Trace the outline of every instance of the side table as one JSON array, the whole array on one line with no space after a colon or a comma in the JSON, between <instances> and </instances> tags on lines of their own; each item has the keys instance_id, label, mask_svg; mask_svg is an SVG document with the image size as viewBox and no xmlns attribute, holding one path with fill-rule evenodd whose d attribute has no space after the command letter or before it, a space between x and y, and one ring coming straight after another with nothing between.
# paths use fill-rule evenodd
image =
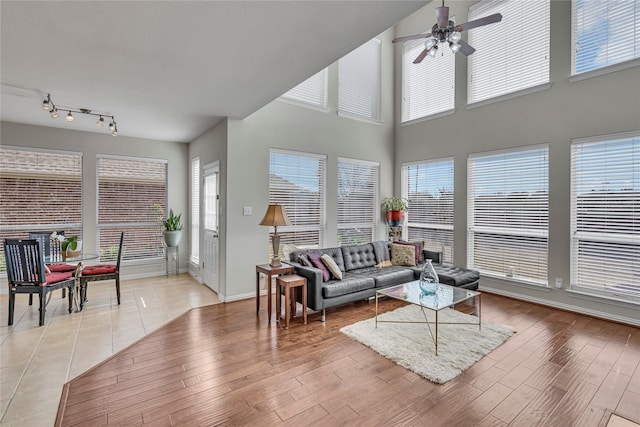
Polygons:
<instances>
[{"instance_id":1,"label":"side table","mask_svg":"<svg viewBox=\"0 0 640 427\"><path fill-rule=\"evenodd\" d=\"M165 262L166 272L166 276L169 276L170 270L170 249L176 250L175 251L175 274L179 276L179 247L177 246L168 246L167 245L165 254L166 256Z\"/></svg>"},{"instance_id":2,"label":"side table","mask_svg":"<svg viewBox=\"0 0 640 427\"><path fill-rule=\"evenodd\" d=\"M293 274L295 270L294 266L284 263L279 267L273 267L269 264L256 265L256 308L257 314L259 313L260 305L260 274L264 274L267 279L268 315L268 322L271 323L272 307L272 277L285 274Z\"/></svg>"},{"instance_id":3,"label":"side table","mask_svg":"<svg viewBox=\"0 0 640 427\"><path fill-rule=\"evenodd\" d=\"M290 319L296 315L296 303L297 299L296 294L296 289L301 286L302 290L302 296L301 300L304 324L307 324L307 313L306 309L307 303L307 285L306 278L294 274L292 275L279 276L276 280L276 309L277 319L280 320L281 310L281 303L282 289L284 286L285 304L285 329L289 328Z\"/></svg>"}]
</instances>

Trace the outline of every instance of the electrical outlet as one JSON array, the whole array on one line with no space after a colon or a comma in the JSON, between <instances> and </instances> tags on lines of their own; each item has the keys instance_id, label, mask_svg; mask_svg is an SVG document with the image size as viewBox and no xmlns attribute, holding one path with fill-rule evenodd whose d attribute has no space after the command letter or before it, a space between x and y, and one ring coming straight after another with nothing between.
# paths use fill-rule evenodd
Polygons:
<instances>
[{"instance_id":1,"label":"electrical outlet","mask_svg":"<svg viewBox=\"0 0 640 427\"><path fill-rule=\"evenodd\" d=\"M563 282L562 278L555 278L555 284L556 288L562 288L563 286Z\"/></svg>"},{"instance_id":2,"label":"electrical outlet","mask_svg":"<svg viewBox=\"0 0 640 427\"><path fill-rule=\"evenodd\" d=\"M252 207L250 206L247 206L243 207L243 215L246 216L251 216L252 214Z\"/></svg>"}]
</instances>

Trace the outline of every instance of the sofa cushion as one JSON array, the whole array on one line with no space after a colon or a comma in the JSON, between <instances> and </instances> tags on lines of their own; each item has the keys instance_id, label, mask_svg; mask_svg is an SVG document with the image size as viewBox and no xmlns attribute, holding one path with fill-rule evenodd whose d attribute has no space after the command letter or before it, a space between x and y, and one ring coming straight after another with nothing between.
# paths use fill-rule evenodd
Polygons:
<instances>
[{"instance_id":1,"label":"sofa cushion","mask_svg":"<svg viewBox=\"0 0 640 427\"><path fill-rule=\"evenodd\" d=\"M327 254L323 254L321 257L321 260L329 271L330 272L332 277L338 280L341 280L343 276L342 272L337 265L331 256Z\"/></svg>"},{"instance_id":2,"label":"sofa cushion","mask_svg":"<svg viewBox=\"0 0 640 427\"><path fill-rule=\"evenodd\" d=\"M322 288L322 293L324 298L332 298L364 290L375 288L375 282L373 278L365 275L352 275L348 274L343 275L343 280L333 280L323 283Z\"/></svg>"},{"instance_id":3,"label":"sofa cushion","mask_svg":"<svg viewBox=\"0 0 640 427\"><path fill-rule=\"evenodd\" d=\"M374 266L379 262L376 259L374 248L371 243L366 243L368 244L345 246L341 247L343 259L344 259L344 267L343 271L347 271Z\"/></svg>"},{"instance_id":4,"label":"sofa cushion","mask_svg":"<svg viewBox=\"0 0 640 427\"><path fill-rule=\"evenodd\" d=\"M458 287L462 287L470 289L477 289L477 284L479 280L479 272L475 270L466 269L450 264L444 264L442 265L434 266L439 278L440 283L442 283Z\"/></svg>"},{"instance_id":5,"label":"sofa cushion","mask_svg":"<svg viewBox=\"0 0 640 427\"><path fill-rule=\"evenodd\" d=\"M405 245L393 243L391 246L391 260L393 265L406 266L415 266L415 249L413 245Z\"/></svg>"},{"instance_id":6,"label":"sofa cushion","mask_svg":"<svg viewBox=\"0 0 640 427\"><path fill-rule=\"evenodd\" d=\"M424 262L424 258L423 249L424 244L421 242L411 242L399 240L400 241L394 241L393 243L397 244L408 245L413 246L415 249L415 265L417 265L422 262Z\"/></svg>"},{"instance_id":7,"label":"sofa cushion","mask_svg":"<svg viewBox=\"0 0 640 427\"><path fill-rule=\"evenodd\" d=\"M309 259L306 254L302 254L298 256L298 262L301 264L305 266L312 267L313 265Z\"/></svg>"},{"instance_id":8,"label":"sofa cushion","mask_svg":"<svg viewBox=\"0 0 640 427\"><path fill-rule=\"evenodd\" d=\"M376 241L371 243L374 247L374 251L378 264L382 263L386 261L391 261L389 246L390 246L390 242L384 241Z\"/></svg>"},{"instance_id":9,"label":"sofa cushion","mask_svg":"<svg viewBox=\"0 0 640 427\"><path fill-rule=\"evenodd\" d=\"M330 274L328 270L325 266L321 259L322 254L316 250L312 250L307 253L307 256L313 265L313 266L317 268L322 272L323 279L324 283L330 279Z\"/></svg>"},{"instance_id":10,"label":"sofa cushion","mask_svg":"<svg viewBox=\"0 0 640 427\"><path fill-rule=\"evenodd\" d=\"M413 270L397 266L387 268L378 270L373 276L376 288L381 288L395 285L409 282L413 280L414 275Z\"/></svg>"}]
</instances>

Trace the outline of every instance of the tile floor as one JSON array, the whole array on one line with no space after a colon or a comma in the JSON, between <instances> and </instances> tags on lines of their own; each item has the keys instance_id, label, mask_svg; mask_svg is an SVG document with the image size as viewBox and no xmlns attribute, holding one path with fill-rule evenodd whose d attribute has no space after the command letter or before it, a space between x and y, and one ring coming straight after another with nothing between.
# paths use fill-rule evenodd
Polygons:
<instances>
[{"instance_id":1,"label":"tile floor","mask_svg":"<svg viewBox=\"0 0 640 427\"><path fill-rule=\"evenodd\" d=\"M162 276L142 279L121 281L121 304L117 305L114 280L89 283L88 300L83 311L68 314L68 301L61 298L61 291L54 292L47 308L44 326L38 328L38 304L35 296L33 306L28 306L28 295L17 295L14 326L7 326L8 294L0 295L0 426L50 426L54 424L63 384L191 308L218 303L217 295L204 285L199 284L188 274L168 277Z\"/></svg>"}]
</instances>

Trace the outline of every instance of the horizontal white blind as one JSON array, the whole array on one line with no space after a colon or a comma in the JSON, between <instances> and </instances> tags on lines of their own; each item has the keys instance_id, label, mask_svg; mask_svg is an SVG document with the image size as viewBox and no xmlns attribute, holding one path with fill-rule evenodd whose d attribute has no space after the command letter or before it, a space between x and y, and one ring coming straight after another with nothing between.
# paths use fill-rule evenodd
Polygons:
<instances>
[{"instance_id":1,"label":"horizontal white blind","mask_svg":"<svg viewBox=\"0 0 640 427\"><path fill-rule=\"evenodd\" d=\"M162 235L163 226L162 222L167 216L167 161L158 160L123 158L101 156L97 158L98 178L98 204L97 243L101 261L111 261L117 250L121 231L125 232L125 248L122 260L144 260L162 258L165 250ZM184 226L185 220L183 215L182 220Z\"/></svg>"},{"instance_id":2,"label":"horizontal white blind","mask_svg":"<svg viewBox=\"0 0 640 427\"><path fill-rule=\"evenodd\" d=\"M424 50L424 40L406 41L403 46L402 69L403 74L402 83L402 104L401 121L404 122L451 110L455 108L455 54L444 44L439 50L435 58L428 56L419 64L413 64L414 59Z\"/></svg>"},{"instance_id":3,"label":"horizontal white blind","mask_svg":"<svg viewBox=\"0 0 640 427\"><path fill-rule=\"evenodd\" d=\"M338 240L339 246L372 242L376 236L376 226L379 218L378 201L379 163L375 163L339 158L338 163L338 193L337 216Z\"/></svg>"},{"instance_id":4,"label":"horizontal white blind","mask_svg":"<svg viewBox=\"0 0 640 427\"><path fill-rule=\"evenodd\" d=\"M3 146L0 151L0 242L7 238L29 238L29 232L43 232L64 231L67 236L76 235L82 240L82 155L51 151L41 151L25 150ZM4 258L3 253L0 257L0 271L5 271Z\"/></svg>"},{"instance_id":5,"label":"horizontal white blind","mask_svg":"<svg viewBox=\"0 0 640 427\"><path fill-rule=\"evenodd\" d=\"M338 108L339 112L346 113L374 120L379 121L381 116L380 112L381 70L381 45L379 39L372 39L348 54L339 60L339 77Z\"/></svg>"},{"instance_id":6,"label":"horizontal white blind","mask_svg":"<svg viewBox=\"0 0 640 427\"><path fill-rule=\"evenodd\" d=\"M572 0L572 24L574 48L573 74L580 73L640 57L640 0Z\"/></svg>"},{"instance_id":7,"label":"horizontal white blind","mask_svg":"<svg viewBox=\"0 0 640 427\"><path fill-rule=\"evenodd\" d=\"M548 219L549 211L548 188L548 146L511 151L489 153L469 156L468 163L468 260L471 267L492 275L517 279L543 285L548 283L547 265L548 251Z\"/></svg>"},{"instance_id":8,"label":"horizontal white blind","mask_svg":"<svg viewBox=\"0 0 640 427\"><path fill-rule=\"evenodd\" d=\"M301 247L320 247L324 242L325 206L326 156L272 149L270 149L269 202L283 205L292 225L278 228L278 233L281 237L281 249L283 244L291 244Z\"/></svg>"},{"instance_id":9,"label":"horizontal white blind","mask_svg":"<svg viewBox=\"0 0 640 427\"><path fill-rule=\"evenodd\" d=\"M418 163L406 164L402 166L402 196L410 201L408 212L408 239L413 240L424 240L425 249L443 252L444 261L453 262L454 202L454 159L440 159Z\"/></svg>"},{"instance_id":10,"label":"horizontal white blind","mask_svg":"<svg viewBox=\"0 0 640 427\"><path fill-rule=\"evenodd\" d=\"M571 210L572 253L571 260L571 286L608 294L640 297L640 132L632 134L614 136L596 141L577 142L572 145L571 168L572 181Z\"/></svg>"},{"instance_id":11,"label":"horizontal white blind","mask_svg":"<svg viewBox=\"0 0 640 427\"><path fill-rule=\"evenodd\" d=\"M192 159L191 166L191 246L190 261L197 264L199 263L199 252L200 218L200 157L196 157Z\"/></svg>"},{"instance_id":12,"label":"horizontal white blind","mask_svg":"<svg viewBox=\"0 0 640 427\"><path fill-rule=\"evenodd\" d=\"M469 8L469 19L473 20L497 13L501 13L503 17L501 22L495 23L469 30L469 44L477 50L469 56L468 79L468 103L473 103L549 82L550 9L550 0L507 0L492 2L481 2Z\"/></svg>"},{"instance_id":13,"label":"horizontal white blind","mask_svg":"<svg viewBox=\"0 0 640 427\"><path fill-rule=\"evenodd\" d=\"M326 107L327 79L327 68L325 68L282 95L281 97L320 107Z\"/></svg>"}]
</instances>

